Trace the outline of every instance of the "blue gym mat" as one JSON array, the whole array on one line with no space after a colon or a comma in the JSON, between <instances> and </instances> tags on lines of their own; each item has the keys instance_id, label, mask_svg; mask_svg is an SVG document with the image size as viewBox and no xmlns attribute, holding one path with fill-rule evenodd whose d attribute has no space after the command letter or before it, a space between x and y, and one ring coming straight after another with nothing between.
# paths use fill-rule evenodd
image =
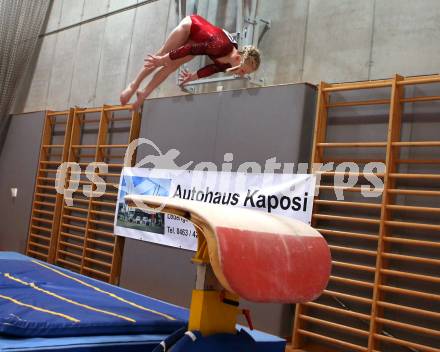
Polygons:
<instances>
[{"instance_id":1,"label":"blue gym mat","mask_svg":"<svg viewBox=\"0 0 440 352\"><path fill-rule=\"evenodd\" d=\"M188 313L186 309L89 278L55 266L12 252L0 252L0 351L43 351L96 352L106 351L123 352L150 351L171 333L187 323ZM285 341L275 336L254 331L248 331L259 347L256 351L269 351L280 352L284 351Z\"/></svg>"}]
</instances>

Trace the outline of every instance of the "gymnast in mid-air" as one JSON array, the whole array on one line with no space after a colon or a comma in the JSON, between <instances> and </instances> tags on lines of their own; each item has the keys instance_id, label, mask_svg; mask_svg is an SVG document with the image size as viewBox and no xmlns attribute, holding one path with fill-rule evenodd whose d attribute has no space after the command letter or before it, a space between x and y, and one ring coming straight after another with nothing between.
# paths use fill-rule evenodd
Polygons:
<instances>
[{"instance_id":1,"label":"gymnast in mid-air","mask_svg":"<svg viewBox=\"0 0 440 352\"><path fill-rule=\"evenodd\" d=\"M227 72L241 76L252 73L258 69L260 64L260 53L254 46L245 46L239 49L237 44L228 32L211 24L201 16L192 15L184 18L170 34L161 49L154 55L149 55L145 60L144 66L133 81L123 90L120 96L121 105L126 105L135 93L137 98L132 106L132 110L137 110L154 89L160 85L167 77L181 66L193 59L195 55L207 55L214 62L193 73L186 70L181 71L179 78L179 85L220 72ZM159 67L160 67L146 87L142 91L139 87L142 81Z\"/></svg>"}]
</instances>

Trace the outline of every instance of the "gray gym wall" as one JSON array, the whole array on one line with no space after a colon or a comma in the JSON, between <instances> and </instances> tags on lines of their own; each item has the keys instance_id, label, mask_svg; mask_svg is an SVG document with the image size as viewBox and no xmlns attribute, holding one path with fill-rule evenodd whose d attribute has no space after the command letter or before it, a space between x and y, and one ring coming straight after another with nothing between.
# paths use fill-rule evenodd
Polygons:
<instances>
[{"instance_id":1,"label":"gray gym wall","mask_svg":"<svg viewBox=\"0 0 440 352\"><path fill-rule=\"evenodd\" d=\"M37 171L44 116L44 112L34 112L11 117L3 147L0 151L0 243L0 250L16 251L24 254L26 246L28 227L30 219L34 191L35 179ZM11 196L11 188L18 188L17 196L14 200Z\"/></svg>"},{"instance_id":2,"label":"gray gym wall","mask_svg":"<svg viewBox=\"0 0 440 352\"><path fill-rule=\"evenodd\" d=\"M259 43L264 57L257 78L264 78L267 85L300 82L316 83L321 80L332 82L353 81L391 77L396 72L403 75L420 75L440 72L438 39L440 35L440 2L436 0L411 1L406 0L258 0L257 16L271 20L272 26ZM48 109L59 110L76 105L87 107L118 103L119 92L131 80L142 65L146 54L156 52L178 21L178 0L154 0L139 7L42 37L40 50L33 73L28 74L30 83L29 90L22 89L22 94L15 107L15 113ZM139 0L54 0L45 34L51 32L143 1ZM236 0L199 0L199 12L214 23L234 31ZM174 74L151 96L159 97L181 94ZM222 84L227 88L238 88L248 84L238 81L230 84ZM215 90L215 84L202 90Z\"/></svg>"},{"instance_id":3,"label":"gray gym wall","mask_svg":"<svg viewBox=\"0 0 440 352\"><path fill-rule=\"evenodd\" d=\"M176 149L181 152L176 161L179 166L194 161L190 169L200 162L213 162L220 171L226 153L234 153L233 170L237 170L238 166L245 162L255 161L264 167L266 159L276 157L276 162L287 163L309 162L312 141L316 88L307 84L295 84L261 88L257 88L187 96L151 99L144 106L140 137L147 138L153 141L164 154L171 149ZM195 266L189 261L194 252L126 239L122 267L121 286L180 305L189 307L191 292L195 284ZM291 332L293 306L274 304L257 304L244 302L243 306L251 308L252 317L256 328L282 336L289 336ZM140 147L138 153L138 160L148 155L158 155L153 149Z\"/></svg>"}]
</instances>

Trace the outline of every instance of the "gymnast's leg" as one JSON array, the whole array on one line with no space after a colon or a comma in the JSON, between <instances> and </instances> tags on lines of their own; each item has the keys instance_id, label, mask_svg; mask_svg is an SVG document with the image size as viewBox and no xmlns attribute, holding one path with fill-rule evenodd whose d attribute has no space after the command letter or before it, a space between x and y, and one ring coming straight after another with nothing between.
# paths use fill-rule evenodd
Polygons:
<instances>
[{"instance_id":1,"label":"gymnast's leg","mask_svg":"<svg viewBox=\"0 0 440 352\"><path fill-rule=\"evenodd\" d=\"M187 56L177 60L174 60L172 64L168 66L164 66L156 73L148 84L143 90L139 90L136 92L137 98L136 102L133 105L133 110L137 110L145 99L151 94L153 90L161 84L169 75L175 71L182 65L192 60L194 56Z\"/></svg>"},{"instance_id":2,"label":"gymnast's leg","mask_svg":"<svg viewBox=\"0 0 440 352\"><path fill-rule=\"evenodd\" d=\"M186 16L179 24L170 34L162 47L155 55L163 55L187 43L189 39L192 21L190 16ZM120 101L122 105L127 104L130 99L139 87L140 83L150 74L156 69L154 68L144 68L140 70L135 78L126 88L120 95Z\"/></svg>"}]
</instances>

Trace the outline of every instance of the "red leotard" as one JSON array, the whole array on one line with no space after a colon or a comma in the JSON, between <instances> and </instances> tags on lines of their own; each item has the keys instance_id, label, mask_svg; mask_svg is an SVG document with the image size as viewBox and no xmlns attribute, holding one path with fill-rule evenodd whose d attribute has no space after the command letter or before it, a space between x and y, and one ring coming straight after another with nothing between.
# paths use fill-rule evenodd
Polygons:
<instances>
[{"instance_id":1,"label":"red leotard","mask_svg":"<svg viewBox=\"0 0 440 352\"><path fill-rule=\"evenodd\" d=\"M214 62L214 64L208 65L197 71L198 78L206 77L219 72L223 72L232 66L228 63L221 63L215 59L228 55L237 45L233 43L222 29L213 25L202 17L197 15L191 15L192 24L191 26L189 39L195 43L190 44L186 44L169 52L170 59L175 60L190 55L208 55Z\"/></svg>"}]
</instances>

